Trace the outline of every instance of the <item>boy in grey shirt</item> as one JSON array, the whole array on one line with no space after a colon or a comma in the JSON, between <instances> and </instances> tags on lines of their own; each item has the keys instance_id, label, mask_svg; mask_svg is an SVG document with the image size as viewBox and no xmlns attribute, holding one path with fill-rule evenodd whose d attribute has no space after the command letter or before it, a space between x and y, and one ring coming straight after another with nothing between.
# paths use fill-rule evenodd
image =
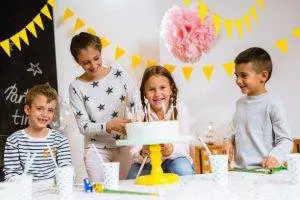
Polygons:
<instances>
[{"instance_id":1,"label":"boy in grey shirt","mask_svg":"<svg viewBox=\"0 0 300 200\"><path fill-rule=\"evenodd\" d=\"M241 91L245 95L236 102L236 111L232 123L234 133L225 138L223 145L223 149L229 156L229 162L235 161L237 167L244 168L258 167L271 168L279 166L284 162L292 147L292 141L291 134L283 106L281 101L267 91L265 87L266 82L270 79L272 71L272 63L270 55L263 49L256 47L252 47L240 53L235 60L235 66L236 84L240 87Z\"/></svg>"}]
</instances>

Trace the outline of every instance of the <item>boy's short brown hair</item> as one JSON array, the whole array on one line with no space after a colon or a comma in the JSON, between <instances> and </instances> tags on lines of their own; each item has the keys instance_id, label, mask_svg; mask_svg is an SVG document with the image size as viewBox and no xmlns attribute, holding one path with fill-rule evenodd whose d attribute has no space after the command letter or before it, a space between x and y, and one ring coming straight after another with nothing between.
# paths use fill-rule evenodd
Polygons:
<instances>
[{"instance_id":1,"label":"boy's short brown hair","mask_svg":"<svg viewBox=\"0 0 300 200\"><path fill-rule=\"evenodd\" d=\"M253 65L253 69L257 72L267 71L268 72L268 76L267 81L270 79L272 72L272 61L270 56L268 52L265 50L261 48L257 47L252 47L248 49L247 49L240 53L238 55L234 61L236 66L237 65L251 62Z\"/></svg>"},{"instance_id":2,"label":"boy's short brown hair","mask_svg":"<svg viewBox=\"0 0 300 200\"><path fill-rule=\"evenodd\" d=\"M25 103L26 105L31 106L32 103L35 97L39 95L42 95L46 97L48 103L54 100L57 102L58 102L58 95L56 90L50 86L51 85L47 82L48 83L33 86L28 92L26 96Z\"/></svg>"},{"instance_id":3,"label":"boy's short brown hair","mask_svg":"<svg viewBox=\"0 0 300 200\"><path fill-rule=\"evenodd\" d=\"M99 50L100 54L102 50L102 46L101 41L99 37L89 33L85 32L81 32L73 37L71 41L70 50L72 55L76 62L78 61L78 55L80 50L85 49L90 46L92 46Z\"/></svg>"}]
</instances>

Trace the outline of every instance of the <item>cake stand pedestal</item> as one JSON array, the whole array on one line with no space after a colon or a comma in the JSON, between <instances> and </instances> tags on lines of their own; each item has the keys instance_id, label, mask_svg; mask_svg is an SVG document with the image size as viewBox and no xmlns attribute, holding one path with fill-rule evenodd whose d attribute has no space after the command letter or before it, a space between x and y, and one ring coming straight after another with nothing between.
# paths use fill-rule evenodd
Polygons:
<instances>
[{"instance_id":1,"label":"cake stand pedestal","mask_svg":"<svg viewBox=\"0 0 300 200\"><path fill-rule=\"evenodd\" d=\"M143 185L151 185L168 184L175 183L179 181L179 178L177 174L171 173L163 173L163 171L161 165L162 164L161 157L161 148L159 144L151 144L153 145L149 145L150 155L150 160L151 166L152 166L150 175L146 175L138 177L136 180L136 184Z\"/></svg>"}]
</instances>

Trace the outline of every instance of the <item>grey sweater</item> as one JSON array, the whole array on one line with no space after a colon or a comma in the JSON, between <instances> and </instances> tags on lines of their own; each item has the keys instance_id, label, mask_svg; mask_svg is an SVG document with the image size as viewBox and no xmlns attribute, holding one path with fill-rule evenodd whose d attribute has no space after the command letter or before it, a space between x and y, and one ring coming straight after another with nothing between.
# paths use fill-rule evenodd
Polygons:
<instances>
[{"instance_id":1,"label":"grey sweater","mask_svg":"<svg viewBox=\"0 0 300 200\"><path fill-rule=\"evenodd\" d=\"M238 167L246 168L262 166L262 162L266 157L271 156L275 157L280 162L286 161L286 156L290 153L292 146L291 132L287 120L282 102L280 101L268 92L265 93L257 96L245 96L239 99L236 104L236 111L233 120L233 135L231 135L235 149L235 161Z\"/></svg>"}]
</instances>

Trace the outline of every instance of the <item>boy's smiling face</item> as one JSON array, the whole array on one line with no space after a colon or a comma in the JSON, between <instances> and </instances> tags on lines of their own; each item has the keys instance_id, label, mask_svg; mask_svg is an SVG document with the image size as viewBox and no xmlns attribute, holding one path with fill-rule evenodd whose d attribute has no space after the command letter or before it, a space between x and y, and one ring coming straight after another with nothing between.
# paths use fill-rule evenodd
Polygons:
<instances>
[{"instance_id":1,"label":"boy's smiling face","mask_svg":"<svg viewBox=\"0 0 300 200\"><path fill-rule=\"evenodd\" d=\"M29 125L33 128L37 130L41 130L45 128L51 123L54 118L57 103L55 99L49 102L48 101L47 97L43 95L37 95L33 100L32 104L30 105L25 105L25 113L28 115Z\"/></svg>"},{"instance_id":2,"label":"boy's smiling face","mask_svg":"<svg viewBox=\"0 0 300 200\"><path fill-rule=\"evenodd\" d=\"M260 71L262 72L255 71L254 66L253 68L253 63L249 62L247 63L243 63L236 65L235 70L236 79L236 83L240 88L242 93L247 95L249 96L253 96L262 94L266 92L265 86L265 82L267 81L268 76L268 72L266 71Z\"/></svg>"}]
</instances>

